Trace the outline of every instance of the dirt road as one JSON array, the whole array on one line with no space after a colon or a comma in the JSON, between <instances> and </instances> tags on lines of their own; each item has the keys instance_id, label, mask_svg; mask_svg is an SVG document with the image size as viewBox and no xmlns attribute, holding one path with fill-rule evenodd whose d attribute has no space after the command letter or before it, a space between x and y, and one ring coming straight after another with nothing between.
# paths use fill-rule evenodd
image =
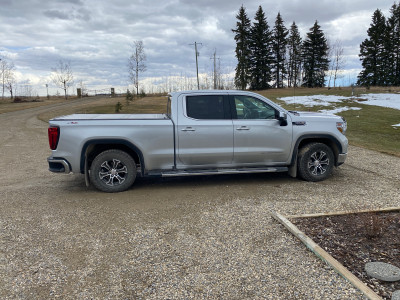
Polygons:
<instances>
[{"instance_id":1,"label":"dirt road","mask_svg":"<svg viewBox=\"0 0 400 300\"><path fill-rule=\"evenodd\" d=\"M331 179L319 183L310 183L291 178L285 174L267 174L165 179L140 179L130 191L117 194L106 194L86 187L82 175L59 175L48 172L46 159L50 154L47 139L47 124L37 119L37 115L46 111L81 104L75 102L0 114L0 299L49 299L61 297L67 299L294 299L356 299L362 297L346 281L320 261L270 217L269 210L276 210L284 214L310 213L400 206L400 159L359 148L350 147L350 155L347 163L335 171Z\"/></svg>"}]
</instances>

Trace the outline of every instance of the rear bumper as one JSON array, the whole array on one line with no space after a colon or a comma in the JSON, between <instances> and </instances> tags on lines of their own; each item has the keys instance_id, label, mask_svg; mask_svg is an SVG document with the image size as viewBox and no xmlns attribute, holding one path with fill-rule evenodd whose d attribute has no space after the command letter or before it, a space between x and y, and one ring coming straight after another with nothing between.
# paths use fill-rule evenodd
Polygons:
<instances>
[{"instance_id":1,"label":"rear bumper","mask_svg":"<svg viewBox=\"0 0 400 300\"><path fill-rule=\"evenodd\" d=\"M344 154L340 154L338 155L337 166L338 166L342 165L346 160L347 156L347 153L342 153Z\"/></svg>"},{"instance_id":2,"label":"rear bumper","mask_svg":"<svg viewBox=\"0 0 400 300\"><path fill-rule=\"evenodd\" d=\"M67 173L67 174L71 172L71 168L69 162L62 158L56 158L50 157L46 160L48 160L49 167L49 171L56 173Z\"/></svg>"}]
</instances>

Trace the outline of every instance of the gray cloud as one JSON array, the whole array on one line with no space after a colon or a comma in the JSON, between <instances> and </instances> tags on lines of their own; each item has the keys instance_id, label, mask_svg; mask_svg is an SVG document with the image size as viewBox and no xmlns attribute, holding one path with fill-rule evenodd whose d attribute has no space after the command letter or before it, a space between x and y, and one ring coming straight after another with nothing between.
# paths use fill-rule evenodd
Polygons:
<instances>
[{"instance_id":1,"label":"gray cloud","mask_svg":"<svg viewBox=\"0 0 400 300\"><path fill-rule=\"evenodd\" d=\"M189 45L196 41L203 44L199 47L200 54L199 63L202 72L208 72L211 65L210 55L216 50L223 69L233 70L236 63L234 55L235 44L231 30L236 24L235 16L243 2L242 0L201 0L194 2L190 0L118 0L112 1L96 0L47 0L9 1L1 0L0 19L0 38L1 42L0 54L11 53L18 71L31 75L49 73L60 58L71 60L74 69L81 79L88 78L91 84L108 82L115 84L126 84L127 78L126 64L131 50L130 46L134 40L143 40L147 57L148 68L145 76L152 77L185 74L194 74L194 47ZM324 31L332 41L340 38L348 56L348 66L352 68L360 68L358 57L359 45L366 37L372 14L377 7L376 1L287 0L277 1L268 0L262 2L251 0L244 2L249 18L252 20L260 3L266 13L269 26L273 27L277 13L281 14L288 28L294 20L304 35L317 19ZM393 0L381 0L378 7L387 12L393 4Z\"/></svg>"},{"instance_id":2,"label":"gray cloud","mask_svg":"<svg viewBox=\"0 0 400 300\"><path fill-rule=\"evenodd\" d=\"M43 13L47 17L56 19L67 20L71 18L71 16L67 13L69 12L65 12L57 10L48 10Z\"/></svg>"}]
</instances>

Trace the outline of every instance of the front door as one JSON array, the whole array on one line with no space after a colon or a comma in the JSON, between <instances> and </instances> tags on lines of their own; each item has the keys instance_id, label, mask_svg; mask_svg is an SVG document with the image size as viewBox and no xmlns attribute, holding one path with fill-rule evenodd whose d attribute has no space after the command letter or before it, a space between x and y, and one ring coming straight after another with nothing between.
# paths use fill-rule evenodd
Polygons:
<instances>
[{"instance_id":1,"label":"front door","mask_svg":"<svg viewBox=\"0 0 400 300\"><path fill-rule=\"evenodd\" d=\"M285 163L289 158L292 140L292 125L280 126L280 122L277 120L279 113L273 106L260 99L249 96L239 95L234 95L231 103L234 107L234 113L236 116L233 121L234 133L234 163L241 164L274 165L273 164Z\"/></svg>"}]
</instances>

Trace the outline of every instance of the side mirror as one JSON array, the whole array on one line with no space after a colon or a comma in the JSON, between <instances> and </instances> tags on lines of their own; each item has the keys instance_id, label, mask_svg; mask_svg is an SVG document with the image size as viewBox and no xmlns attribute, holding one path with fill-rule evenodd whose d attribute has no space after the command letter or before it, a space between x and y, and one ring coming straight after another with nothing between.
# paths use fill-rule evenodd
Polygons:
<instances>
[{"instance_id":1,"label":"side mirror","mask_svg":"<svg viewBox=\"0 0 400 300\"><path fill-rule=\"evenodd\" d=\"M286 126L288 125L287 120L287 114L284 112L279 111L278 121L280 122L280 126Z\"/></svg>"}]
</instances>

